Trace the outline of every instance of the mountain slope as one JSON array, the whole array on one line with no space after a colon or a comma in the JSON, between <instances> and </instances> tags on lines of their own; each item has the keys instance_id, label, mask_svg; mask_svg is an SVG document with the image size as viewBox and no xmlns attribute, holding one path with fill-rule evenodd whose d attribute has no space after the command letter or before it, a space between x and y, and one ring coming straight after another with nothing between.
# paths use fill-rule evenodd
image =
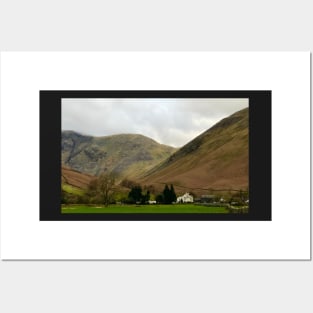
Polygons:
<instances>
[{"instance_id":1,"label":"mountain slope","mask_svg":"<svg viewBox=\"0 0 313 313\"><path fill-rule=\"evenodd\" d=\"M95 177L91 175L87 174L81 173L72 169L62 166L61 171L62 181L62 185L67 185L76 188L83 189L87 189L87 188L89 184Z\"/></svg>"},{"instance_id":2,"label":"mountain slope","mask_svg":"<svg viewBox=\"0 0 313 313\"><path fill-rule=\"evenodd\" d=\"M176 185L186 186L185 191L195 188L214 189L246 189L248 186L248 161L249 157L248 148L248 108L240 111L222 120L187 144L173 154L166 160L151 170L141 179L141 183L149 184L172 183Z\"/></svg>"},{"instance_id":3,"label":"mountain slope","mask_svg":"<svg viewBox=\"0 0 313 313\"><path fill-rule=\"evenodd\" d=\"M62 131L62 164L76 170L94 175L97 175L104 171L115 172L120 178L127 177L134 179L141 175L159 163L163 161L175 151L175 148L160 144L150 138L141 135L133 134L124 134L100 137L87 136L71 131Z\"/></svg>"}]
</instances>

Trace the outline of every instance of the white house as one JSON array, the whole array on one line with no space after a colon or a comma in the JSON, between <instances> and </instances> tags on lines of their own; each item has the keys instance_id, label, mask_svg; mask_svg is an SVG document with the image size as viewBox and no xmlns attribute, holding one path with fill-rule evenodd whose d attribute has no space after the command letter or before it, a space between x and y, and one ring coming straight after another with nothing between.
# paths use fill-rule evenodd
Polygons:
<instances>
[{"instance_id":1,"label":"white house","mask_svg":"<svg viewBox=\"0 0 313 313\"><path fill-rule=\"evenodd\" d=\"M193 200L193 196L188 193L185 193L184 195L177 198L177 203L191 203L195 200Z\"/></svg>"}]
</instances>

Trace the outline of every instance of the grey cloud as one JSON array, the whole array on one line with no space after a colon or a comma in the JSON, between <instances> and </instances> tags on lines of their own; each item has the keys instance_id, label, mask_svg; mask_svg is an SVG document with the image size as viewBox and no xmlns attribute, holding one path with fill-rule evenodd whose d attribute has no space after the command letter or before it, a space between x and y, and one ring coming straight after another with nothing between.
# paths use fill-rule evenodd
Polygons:
<instances>
[{"instance_id":1,"label":"grey cloud","mask_svg":"<svg viewBox=\"0 0 313 313\"><path fill-rule=\"evenodd\" d=\"M133 133L142 134L152 138L161 143L178 147L183 145L204 131L211 127L220 120L241 109L248 107L248 99L62 99L62 130L73 130L78 132L95 136L104 136L122 133Z\"/></svg>"}]
</instances>

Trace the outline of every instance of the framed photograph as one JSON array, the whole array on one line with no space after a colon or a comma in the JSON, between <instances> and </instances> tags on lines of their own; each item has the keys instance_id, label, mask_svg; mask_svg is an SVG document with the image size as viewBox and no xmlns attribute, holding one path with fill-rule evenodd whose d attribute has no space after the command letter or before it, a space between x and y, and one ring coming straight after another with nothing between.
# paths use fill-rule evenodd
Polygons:
<instances>
[{"instance_id":1,"label":"framed photograph","mask_svg":"<svg viewBox=\"0 0 313 313\"><path fill-rule=\"evenodd\" d=\"M310 107L310 52L2 52L1 57L1 258L5 260L303 260L311 260L310 155Z\"/></svg>"},{"instance_id":2,"label":"framed photograph","mask_svg":"<svg viewBox=\"0 0 313 313\"><path fill-rule=\"evenodd\" d=\"M271 91L40 91L40 98L40 220L229 220L271 220Z\"/></svg>"}]
</instances>

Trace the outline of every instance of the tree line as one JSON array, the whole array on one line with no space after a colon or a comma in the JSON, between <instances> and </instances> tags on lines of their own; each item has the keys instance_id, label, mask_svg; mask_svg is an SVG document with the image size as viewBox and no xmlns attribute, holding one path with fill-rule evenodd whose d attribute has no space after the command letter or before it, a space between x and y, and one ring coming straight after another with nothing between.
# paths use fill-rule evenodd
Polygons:
<instances>
[{"instance_id":1,"label":"tree line","mask_svg":"<svg viewBox=\"0 0 313 313\"><path fill-rule=\"evenodd\" d=\"M114 195L117 187L115 183L116 178L114 174L110 174L102 173L100 176L92 180L89 184L85 193L80 195L76 194L67 193L63 189L61 195L61 203L67 204L68 203L78 203L85 204L89 203L94 204L103 204L107 206L115 201L114 199Z\"/></svg>"},{"instance_id":2,"label":"tree line","mask_svg":"<svg viewBox=\"0 0 313 313\"><path fill-rule=\"evenodd\" d=\"M139 203L143 204L147 203L150 199L151 194L149 190L148 189L144 194L140 185L138 185L133 187L132 186L131 190L128 195L128 203ZM166 184L162 193L158 194L155 199L156 202L162 204L170 204L176 201L177 197L173 186L172 184L169 189L168 184Z\"/></svg>"},{"instance_id":3,"label":"tree line","mask_svg":"<svg viewBox=\"0 0 313 313\"><path fill-rule=\"evenodd\" d=\"M61 203L66 204L76 203L87 204L87 203L94 204L103 204L106 206L117 202L117 195L118 187L116 184L116 175L104 173L90 182L86 192L80 195L68 193L62 190ZM145 191L140 185L128 180L124 180L121 184L130 189L128 195L123 197L122 202L129 204L147 204L155 190L153 186L144 186ZM166 184L162 193L156 195L155 200L157 203L164 204L170 204L176 202L177 197L173 186L171 183L170 187Z\"/></svg>"}]
</instances>

